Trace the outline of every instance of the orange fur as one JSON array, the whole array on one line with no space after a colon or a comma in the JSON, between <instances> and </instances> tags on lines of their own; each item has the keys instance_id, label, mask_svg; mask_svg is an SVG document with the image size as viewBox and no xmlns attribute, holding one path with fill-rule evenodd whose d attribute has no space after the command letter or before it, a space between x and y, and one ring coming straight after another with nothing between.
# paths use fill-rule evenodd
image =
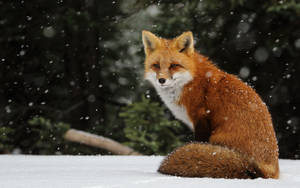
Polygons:
<instances>
[{"instance_id":1,"label":"orange fur","mask_svg":"<svg viewBox=\"0 0 300 188\"><path fill-rule=\"evenodd\" d=\"M199 143L192 143L179 148L169 155L162 163L158 171L167 174L191 177L241 178L252 178L256 177L271 178L279 178L278 153L278 149L277 142L270 115L266 106L255 91L233 75L225 73L215 66L208 58L201 55L194 51L193 45L192 32L187 32L172 40L163 39L157 37L150 32L144 31L143 34L146 55L145 66L145 73L151 72L155 72L157 79L162 78L171 79L175 72L181 72L188 71L192 77L192 80L185 84L181 91L180 97L176 102L178 106L185 109L189 119L192 123L195 133L195 137L197 141L208 142L207 144ZM174 63L181 65L173 70L169 66ZM152 65L157 62L160 64L160 68L156 70Z\"/></svg>"}]
</instances>

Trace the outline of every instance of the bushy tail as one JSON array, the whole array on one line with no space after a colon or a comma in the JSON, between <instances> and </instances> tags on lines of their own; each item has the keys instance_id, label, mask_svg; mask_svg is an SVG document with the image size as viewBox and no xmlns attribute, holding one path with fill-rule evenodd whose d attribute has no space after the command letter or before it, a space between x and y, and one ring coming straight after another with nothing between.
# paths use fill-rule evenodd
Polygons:
<instances>
[{"instance_id":1,"label":"bushy tail","mask_svg":"<svg viewBox=\"0 0 300 188\"><path fill-rule=\"evenodd\" d=\"M263 175L258 168L254 162L239 153L229 149L225 147L208 144L198 143L192 143L181 147L177 149L166 157L162 163L158 170L161 173L172 175L187 177L202 177L225 178L238 178L242 179L251 178L263 177Z\"/></svg>"}]
</instances>

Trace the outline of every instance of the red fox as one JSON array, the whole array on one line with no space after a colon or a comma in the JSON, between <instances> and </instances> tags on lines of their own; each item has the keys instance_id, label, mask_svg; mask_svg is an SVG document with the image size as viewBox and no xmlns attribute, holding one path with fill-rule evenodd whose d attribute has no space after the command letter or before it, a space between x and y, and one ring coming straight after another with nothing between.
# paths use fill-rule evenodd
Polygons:
<instances>
[{"instance_id":1,"label":"red fox","mask_svg":"<svg viewBox=\"0 0 300 188\"><path fill-rule=\"evenodd\" d=\"M142 37L146 56L145 61L145 79L150 81L168 108L169 108L176 118L182 121L194 130L196 142L185 145L175 150L164 159L159 168L158 172L171 175L187 177L239 178L279 178L278 151L277 142L270 114L265 104L254 90L245 84L235 76L224 72L215 66L208 58L201 55L194 50L193 37L192 32L185 32L173 40L169 40L158 37L148 31L142 31Z\"/></svg>"}]
</instances>

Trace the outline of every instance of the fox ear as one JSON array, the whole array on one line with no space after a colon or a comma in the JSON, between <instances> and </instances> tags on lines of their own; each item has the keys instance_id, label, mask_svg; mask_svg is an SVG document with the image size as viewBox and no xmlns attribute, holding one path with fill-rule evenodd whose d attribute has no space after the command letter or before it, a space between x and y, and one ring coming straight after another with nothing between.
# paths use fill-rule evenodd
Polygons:
<instances>
[{"instance_id":1,"label":"fox ear","mask_svg":"<svg viewBox=\"0 0 300 188\"><path fill-rule=\"evenodd\" d=\"M152 33L148 31L144 31L146 30L142 31L142 38L145 52L146 56L150 55L150 53L154 51L160 44L160 39Z\"/></svg>"},{"instance_id":2,"label":"fox ear","mask_svg":"<svg viewBox=\"0 0 300 188\"><path fill-rule=\"evenodd\" d=\"M190 54L194 53L194 47L193 36L192 32L188 31L189 32L185 32L176 38L175 44L178 49L180 53L185 53L189 55L192 55Z\"/></svg>"}]
</instances>

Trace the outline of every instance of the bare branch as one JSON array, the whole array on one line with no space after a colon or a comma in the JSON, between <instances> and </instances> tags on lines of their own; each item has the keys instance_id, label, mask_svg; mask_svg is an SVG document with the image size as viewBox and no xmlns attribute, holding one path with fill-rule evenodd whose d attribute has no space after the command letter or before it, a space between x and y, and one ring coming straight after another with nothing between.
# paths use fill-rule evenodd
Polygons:
<instances>
[{"instance_id":1,"label":"bare branch","mask_svg":"<svg viewBox=\"0 0 300 188\"><path fill-rule=\"evenodd\" d=\"M80 143L99 148L108 150L115 154L124 155L142 155L139 153L134 151L133 149L123 145L116 141L112 140L112 139L96 135L82 131L73 129L69 129L65 134L63 138L69 141L76 142Z\"/></svg>"}]
</instances>

